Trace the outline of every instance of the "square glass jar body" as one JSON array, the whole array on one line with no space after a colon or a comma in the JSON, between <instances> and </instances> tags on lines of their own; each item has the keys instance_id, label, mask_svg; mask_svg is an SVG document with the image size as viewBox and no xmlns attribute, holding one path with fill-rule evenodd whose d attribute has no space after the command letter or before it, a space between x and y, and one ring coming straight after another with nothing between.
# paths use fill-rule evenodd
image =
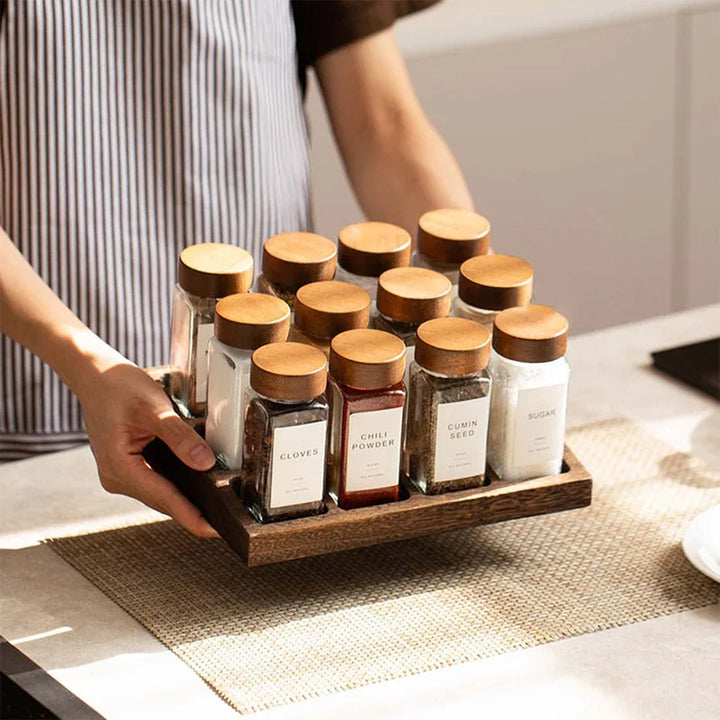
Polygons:
<instances>
[{"instance_id":1,"label":"square glass jar body","mask_svg":"<svg viewBox=\"0 0 720 720\"><path fill-rule=\"evenodd\" d=\"M294 311L296 293L298 288L292 288L287 286L283 286L272 282L268 279L266 275L262 274L256 278L256 288L257 292L274 296L279 298L286 302L292 311Z\"/></svg>"},{"instance_id":2,"label":"square glass jar body","mask_svg":"<svg viewBox=\"0 0 720 720\"><path fill-rule=\"evenodd\" d=\"M423 254L417 250L414 250L412 255L411 266L420 267L436 271L442 274L449 279L453 287L453 291L456 293L459 280L459 275L461 263L440 262Z\"/></svg>"},{"instance_id":3,"label":"square glass jar body","mask_svg":"<svg viewBox=\"0 0 720 720\"><path fill-rule=\"evenodd\" d=\"M249 511L261 523L281 521L307 516L322 514L326 509L324 504L329 410L324 395L304 403L276 402L260 395L249 389L245 420L242 481L243 499ZM313 429L313 443L303 448L303 452L317 450L316 455L306 458L281 458L280 442L287 443L287 431ZM286 501L293 493L303 499L293 502ZM286 499L280 504L273 502L273 498L279 495ZM287 492L278 493L278 482L286 486ZM288 474L288 470L295 470L294 476ZM311 464L301 462L311 459ZM309 470L310 475L301 475Z\"/></svg>"},{"instance_id":4,"label":"square glass jar body","mask_svg":"<svg viewBox=\"0 0 720 720\"><path fill-rule=\"evenodd\" d=\"M470 319L484 326L490 333L492 338L492 335L495 317L499 314L500 311L488 310L474 307L463 300L458 296L454 303L454 311L453 313L455 317Z\"/></svg>"},{"instance_id":5,"label":"square glass jar body","mask_svg":"<svg viewBox=\"0 0 720 720\"><path fill-rule=\"evenodd\" d=\"M171 371L170 392L179 407L188 415L194 417L203 417L206 407L207 379L207 359L208 343L214 333L214 312L218 298L204 298L192 295L177 284L174 291L171 338Z\"/></svg>"},{"instance_id":6,"label":"square glass jar body","mask_svg":"<svg viewBox=\"0 0 720 720\"><path fill-rule=\"evenodd\" d=\"M486 451L491 389L491 378L486 370L467 375L452 376L431 372L413 361L410 372L410 385L408 393L407 424L405 446L407 471L410 479L425 494L436 494L482 486L485 481Z\"/></svg>"},{"instance_id":7,"label":"square glass jar body","mask_svg":"<svg viewBox=\"0 0 720 720\"><path fill-rule=\"evenodd\" d=\"M569 365L564 357L547 362L537 363L517 362L501 355L492 348L488 367L493 383L488 441L488 463L501 480L517 481L558 474L561 470L563 457L568 385L570 373Z\"/></svg>"},{"instance_id":8,"label":"square glass jar body","mask_svg":"<svg viewBox=\"0 0 720 720\"><path fill-rule=\"evenodd\" d=\"M396 501L399 497L403 436L403 416L406 392L402 382L386 388L371 390L356 389L340 383L328 376L328 391L331 415L328 452L328 492L340 508L349 509ZM396 453L392 452L392 465L382 468L388 481L383 486L357 490L350 486L348 472L357 465L352 453L359 452L351 446L351 418L358 414L388 411L399 411L399 430L393 422ZM363 417L372 421L372 416L367 415Z\"/></svg>"},{"instance_id":9,"label":"square glass jar body","mask_svg":"<svg viewBox=\"0 0 720 720\"><path fill-rule=\"evenodd\" d=\"M229 346L214 338L209 341L208 354L207 407L205 433L206 440L215 453L221 465L230 470L240 470L242 466L243 435L252 350L242 349Z\"/></svg>"},{"instance_id":10,"label":"square glass jar body","mask_svg":"<svg viewBox=\"0 0 720 720\"><path fill-rule=\"evenodd\" d=\"M364 276L353 273L347 270L338 263L334 279L340 281L355 285L365 290L371 296L371 302L376 301L378 280L377 276Z\"/></svg>"}]
</instances>

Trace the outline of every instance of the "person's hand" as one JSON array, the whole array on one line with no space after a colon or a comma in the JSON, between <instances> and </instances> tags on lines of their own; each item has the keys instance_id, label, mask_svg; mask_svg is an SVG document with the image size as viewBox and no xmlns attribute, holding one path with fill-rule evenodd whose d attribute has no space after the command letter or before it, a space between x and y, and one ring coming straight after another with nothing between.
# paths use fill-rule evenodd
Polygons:
<instances>
[{"instance_id":1,"label":"person's hand","mask_svg":"<svg viewBox=\"0 0 720 720\"><path fill-rule=\"evenodd\" d=\"M202 471L210 469L216 461L212 450L173 410L170 400L160 386L141 369L127 362L120 362L98 373L92 373L78 394L83 410L90 443L96 459L100 481L105 490L134 497L153 509L171 516L188 531L200 537L218 537L216 533L199 512L171 483L150 468L141 454L146 445L156 437L166 443L179 459L192 468Z\"/></svg>"}]
</instances>

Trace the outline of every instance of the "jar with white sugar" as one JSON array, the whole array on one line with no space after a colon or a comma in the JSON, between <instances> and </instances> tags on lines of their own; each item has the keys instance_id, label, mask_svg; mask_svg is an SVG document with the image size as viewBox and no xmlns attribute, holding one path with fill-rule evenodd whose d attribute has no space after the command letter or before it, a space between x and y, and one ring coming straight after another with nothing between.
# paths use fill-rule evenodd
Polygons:
<instances>
[{"instance_id":1,"label":"jar with white sugar","mask_svg":"<svg viewBox=\"0 0 720 720\"><path fill-rule=\"evenodd\" d=\"M570 371L565 355L567 343L568 323L565 317L549 306L529 305L502 311L495 319L489 370L493 385L488 443L488 463L500 479L515 481L556 474L561 471L563 454L568 384Z\"/></svg>"},{"instance_id":2,"label":"jar with white sugar","mask_svg":"<svg viewBox=\"0 0 720 720\"><path fill-rule=\"evenodd\" d=\"M207 356L208 344L213 335L215 306L219 299L235 293L245 293L250 289L253 279L253 258L246 250L232 245L217 243L202 243L186 247L180 254L178 268L178 282L174 291L171 345L171 369L170 392L180 408L191 416L203 417L206 406L207 378Z\"/></svg>"},{"instance_id":3,"label":"jar with white sugar","mask_svg":"<svg viewBox=\"0 0 720 720\"><path fill-rule=\"evenodd\" d=\"M527 305L531 301L533 281L533 267L521 258L498 254L480 256L467 260L461 265L459 278L458 293L454 308L454 314L458 317L470 319L482 324L492 334L494 320L498 313L508 308Z\"/></svg>"},{"instance_id":4,"label":"jar with white sugar","mask_svg":"<svg viewBox=\"0 0 720 720\"><path fill-rule=\"evenodd\" d=\"M283 342L287 339L290 321L290 308L282 299L268 295L257 293L232 295L218 301L215 310L215 337L210 340L208 351L208 384L207 397L206 440L216 454L222 466L232 470L239 470L242 465L242 451L246 398L253 350L270 343Z\"/></svg>"}]
</instances>

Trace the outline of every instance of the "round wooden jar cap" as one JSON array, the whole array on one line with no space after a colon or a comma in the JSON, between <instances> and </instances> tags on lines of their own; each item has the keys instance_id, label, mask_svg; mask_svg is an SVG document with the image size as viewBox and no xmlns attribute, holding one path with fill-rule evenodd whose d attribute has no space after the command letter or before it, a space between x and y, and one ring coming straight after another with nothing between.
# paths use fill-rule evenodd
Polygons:
<instances>
[{"instance_id":1,"label":"round wooden jar cap","mask_svg":"<svg viewBox=\"0 0 720 720\"><path fill-rule=\"evenodd\" d=\"M332 339L330 354L330 373L338 382L355 388L366 389L379 389L395 385L404 378L406 346L401 339L387 332L371 329L356 329L341 333Z\"/></svg>"},{"instance_id":2,"label":"round wooden jar cap","mask_svg":"<svg viewBox=\"0 0 720 720\"><path fill-rule=\"evenodd\" d=\"M490 345L490 333L486 328L472 320L459 318L439 318L425 322L418 328L415 349L415 361L428 370L445 375L457 376L466 375L480 371L486 367L489 359Z\"/></svg>"},{"instance_id":3,"label":"round wooden jar cap","mask_svg":"<svg viewBox=\"0 0 720 720\"><path fill-rule=\"evenodd\" d=\"M294 315L295 323L300 330L313 337L321 339L330 339L343 331L359 328L366 328L369 320L370 296L365 290L353 284L339 281L321 281L305 285L297 291Z\"/></svg>"},{"instance_id":4,"label":"round wooden jar cap","mask_svg":"<svg viewBox=\"0 0 720 720\"><path fill-rule=\"evenodd\" d=\"M253 353L251 360L250 384L258 393L270 399L293 402L307 401L320 395L325 391L327 379L327 359L322 351L310 345L292 342L280 342L262 346Z\"/></svg>"},{"instance_id":5,"label":"round wooden jar cap","mask_svg":"<svg viewBox=\"0 0 720 720\"><path fill-rule=\"evenodd\" d=\"M334 243L323 236L306 232L290 232L276 235L268 239L263 245L262 267L263 273L271 283L286 287L296 289L307 283L332 279L335 273L337 251Z\"/></svg>"},{"instance_id":6,"label":"round wooden jar cap","mask_svg":"<svg viewBox=\"0 0 720 720\"><path fill-rule=\"evenodd\" d=\"M471 211L460 209L442 209L427 212L420 217L418 224L417 244L419 252L429 258L444 263L461 263L474 256L486 254L489 248L490 234L490 222L484 217Z\"/></svg>"},{"instance_id":7,"label":"round wooden jar cap","mask_svg":"<svg viewBox=\"0 0 720 720\"><path fill-rule=\"evenodd\" d=\"M249 350L254 350L268 343L284 342L288 335L290 320L290 309L286 302L276 297L259 293L246 293L227 296L218 302L215 309L215 336L221 342L233 347Z\"/></svg>"},{"instance_id":8,"label":"round wooden jar cap","mask_svg":"<svg viewBox=\"0 0 720 720\"><path fill-rule=\"evenodd\" d=\"M528 262L516 257L497 254L478 256L465 261L460 268L458 295L463 301L476 308L498 311L508 308L527 305L531 301L533 281L533 268Z\"/></svg>"},{"instance_id":9,"label":"round wooden jar cap","mask_svg":"<svg viewBox=\"0 0 720 720\"><path fill-rule=\"evenodd\" d=\"M406 230L393 224L381 222L361 222L347 226L340 231L338 237L338 262L345 270L356 275L372 277L377 277L388 269L410 265L411 249L411 236Z\"/></svg>"},{"instance_id":10,"label":"round wooden jar cap","mask_svg":"<svg viewBox=\"0 0 720 720\"><path fill-rule=\"evenodd\" d=\"M178 283L187 292L198 297L209 298L220 298L235 293L243 293L248 291L252 285L253 277L253 259L251 254L240 247L218 243L201 243L187 247L180 253L178 267Z\"/></svg>"},{"instance_id":11,"label":"round wooden jar cap","mask_svg":"<svg viewBox=\"0 0 720 720\"><path fill-rule=\"evenodd\" d=\"M377 301L377 308L383 315L399 322L420 323L433 318L447 316L450 310L452 286L450 280L440 273L429 269L414 267L404 267L389 270L383 273L378 280Z\"/></svg>"},{"instance_id":12,"label":"round wooden jar cap","mask_svg":"<svg viewBox=\"0 0 720 720\"><path fill-rule=\"evenodd\" d=\"M564 356L567 348L568 320L552 307L540 305L528 305L504 310L495 317L493 335L493 348L501 355L512 360L531 363L548 362Z\"/></svg>"}]
</instances>

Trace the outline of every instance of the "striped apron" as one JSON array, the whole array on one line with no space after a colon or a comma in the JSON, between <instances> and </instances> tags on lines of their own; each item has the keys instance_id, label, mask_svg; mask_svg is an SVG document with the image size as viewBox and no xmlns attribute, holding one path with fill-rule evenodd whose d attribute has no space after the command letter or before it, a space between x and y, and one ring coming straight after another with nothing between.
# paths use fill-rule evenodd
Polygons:
<instances>
[{"instance_id":1,"label":"striped apron","mask_svg":"<svg viewBox=\"0 0 720 720\"><path fill-rule=\"evenodd\" d=\"M163 365L169 358L171 296L179 250L190 244L209 241L239 244L252 252L258 261L263 240L277 232L310 229L308 141L297 71L294 28L289 0L9 0L0 25L0 224L44 280L93 331L139 366ZM79 403L47 366L8 338L0 335L0 461L66 448L86 439Z\"/></svg>"}]
</instances>

